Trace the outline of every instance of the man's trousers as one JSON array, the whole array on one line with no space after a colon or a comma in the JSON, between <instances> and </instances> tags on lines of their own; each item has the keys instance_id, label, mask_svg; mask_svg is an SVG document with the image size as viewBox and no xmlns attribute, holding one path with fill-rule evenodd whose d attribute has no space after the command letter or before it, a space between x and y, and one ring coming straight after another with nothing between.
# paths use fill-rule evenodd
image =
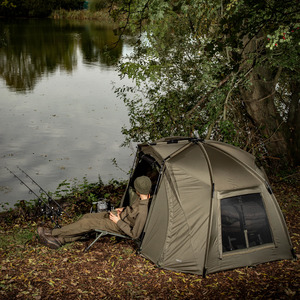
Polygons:
<instances>
[{"instance_id":1,"label":"man's trousers","mask_svg":"<svg viewBox=\"0 0 300 300\"><path fill-rule=\"evenodd\" d=\"M114 222L109 219L109 212L101 212L99 213L90 213L83 215L83 217L77 221L71 224L64 226L61 228L53 229L52 234L53 236L57 237L62 244L75 241L81 238L85 234L97 229L105 230L122 234L124 234Z\"/></svg>"}]
</instances>

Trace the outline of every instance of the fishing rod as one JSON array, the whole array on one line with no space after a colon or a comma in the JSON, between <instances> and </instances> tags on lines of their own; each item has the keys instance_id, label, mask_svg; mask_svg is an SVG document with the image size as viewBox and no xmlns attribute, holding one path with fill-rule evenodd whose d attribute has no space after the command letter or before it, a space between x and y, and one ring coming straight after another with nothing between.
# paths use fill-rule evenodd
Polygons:
<instances>
[{"instance_id":1,"label":"fishing rod","mask_svg":"<svg viewBox=\"0 0 300 300\"><path fill-rule=\"evenodd\" d=\"M32 181L32 183L39 187L40 191L40 193L44 193L48 198L48 203L54 202L61 212L61 213L64 212L63 208L61 207L59 203L50 196L49 193L46 192L33 178L18 166L16 167L28 178ZM65 212L68 217L71 217L66 213L68 212Z\"/></svg>"},{"instance_id":2,"label":"fishing rod","mask_svg":"<svg viewBox=\"0 0 300 300\"><path fill-rule=\"evenodd\" d=\"M49 202L49 197L48 199L48 203L33 191L22 179L9 169L10 168L5 167L13 176L19 180L21 184L22 184L28 189L30 193L34 194L37 198L39 204L41 208L42 215L43 214L50 217L51 221L51 222L55 224L55 228L59 228L62 227L58 224L58 220L62 214L63 209L58 205L57 209L54 209L54 207L50 207L50 202L55 201L53 202L57 204L59 204L50 197L51 201ZM32 180L30 176L28 174L28 178ZM38 186L39 186L36 182L32 181L34 183ZM44 206L44 207L40 205L42 204L43 202ZM23 170L24 174L26 173Z\"/></svg>"}]
</instances>

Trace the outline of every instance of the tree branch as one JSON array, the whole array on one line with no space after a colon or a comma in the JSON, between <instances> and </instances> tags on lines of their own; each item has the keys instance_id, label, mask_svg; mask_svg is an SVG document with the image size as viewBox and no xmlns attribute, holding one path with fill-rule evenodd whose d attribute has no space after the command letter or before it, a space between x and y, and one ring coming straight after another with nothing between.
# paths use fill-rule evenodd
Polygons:
<instances>
[{"instance_id":1,"label":"tree branch","mask_svg":"<svg viewBox=\"0 0 300 300\"><path fill-rule=\"evenodd\" d=\"M197 108L209 97L214 91L222 86L228 81L232 74L227 75L224 79L220 81L216 87L215 87L199 100L197 104L188 112L187 111L186 117L190 117Z\"/></svg>"}]
</instances>

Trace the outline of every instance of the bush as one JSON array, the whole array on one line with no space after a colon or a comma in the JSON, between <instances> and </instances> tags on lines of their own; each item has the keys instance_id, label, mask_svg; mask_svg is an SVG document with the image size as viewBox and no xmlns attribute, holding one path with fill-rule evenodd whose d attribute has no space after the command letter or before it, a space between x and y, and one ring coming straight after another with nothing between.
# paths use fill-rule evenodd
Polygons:
<instances>
[{"instance_id":1,"label":"bush","mask_svg":"<svg viewBox=\"0 0 300 300\"><path fill-rule=\"evenodd\" d=\"M109 1L107 0L90 0L89 2L89 6L88 6L90 11L93 12L99 11L107 7L108 7L109 3Z\"/></svg>"}]
</instances>

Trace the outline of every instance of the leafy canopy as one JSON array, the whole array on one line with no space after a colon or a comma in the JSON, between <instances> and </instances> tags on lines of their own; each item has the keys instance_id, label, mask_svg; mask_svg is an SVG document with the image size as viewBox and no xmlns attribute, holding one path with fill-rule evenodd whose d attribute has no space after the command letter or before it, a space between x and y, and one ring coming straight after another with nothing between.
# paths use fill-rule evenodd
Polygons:
<instances>
[{"instance_id":1,"label":"leafy canopy","mask_svg":"<svg viewBox=\"0 0 300 300\"><path fill-rule=\"evenodd\" d=\"M130 120L130 128L123 128L123 132L126 136L126 142L151 140L170 135L198 136L204 138L213 138L248 147L259 141L253 141L258 129L247 114L240 93L240 88L251 89L249 75L256 66L269 66L275 70L281 67L283 75L293 71L294 77L299 78L299 5L298 0L279 1L273 0L262 1L258 0L192 0L188 1L138 0L126 0L114 12L114 16L122 16L124 29L133 29L140 33L139 43L135 45L133 54L125 58L119 66L120 75L133 79L133 85L116 88L116 93L128 105ZM249 44L255 39L257 47L254 51L249 51Z\"/></svg>"}]
</instances>

